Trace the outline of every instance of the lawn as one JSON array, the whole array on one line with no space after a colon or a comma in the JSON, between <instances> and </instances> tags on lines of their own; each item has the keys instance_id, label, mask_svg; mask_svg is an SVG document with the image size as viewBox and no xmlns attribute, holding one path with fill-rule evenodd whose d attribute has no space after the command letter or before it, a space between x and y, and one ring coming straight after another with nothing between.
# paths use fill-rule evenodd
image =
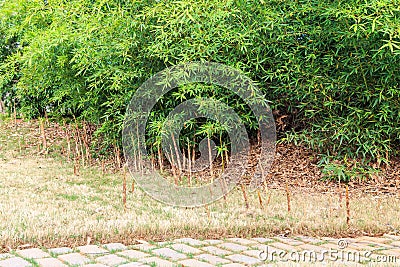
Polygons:
<instances>
[{"instance_id":1,"label":"lawn","mask_svg":"<svg viewBox=\"0 0 400 267\"><path fill-rule=\"evenodd\" d=\"M170 240L174 238L191 236L197 238L268 236L281 234L290 235L300 234L310 236L334 236L377 235L385 233L397 234L400 229L400 202L397 195L381 195L355 194L350 190L349 204L350 214L350 223L346 224L346 200L344 194L341 198L335 191L324 193L313 191L311 185L309 190L286 190L266 188L259 189L262 206L257 192L247 192L249 207L246 208L241 188L236 188L225 198L206 207L192 208L177 208L165 205L154 200L143 192L138 187L132 188L132 179L128 177L126 210L122 200L123 172L108 168L103 172L101 164L95 161L89 166L81 166L78 175L74 171L74 162L68 162L61 152L66 140L60 135L48 133L48 155L40 151L41 137L37 121L26 122L20 121L15 126L13 120L2 118L0 125L0 223L1 234L0 244L4 250L28 244L34 246L75 246L89 243L108 242L136 243L140 240ZM58 129L53 123L48 123L45 130ZM291 211L288 212L287 195L289 191Z\"/></svg>"}]
</instances>

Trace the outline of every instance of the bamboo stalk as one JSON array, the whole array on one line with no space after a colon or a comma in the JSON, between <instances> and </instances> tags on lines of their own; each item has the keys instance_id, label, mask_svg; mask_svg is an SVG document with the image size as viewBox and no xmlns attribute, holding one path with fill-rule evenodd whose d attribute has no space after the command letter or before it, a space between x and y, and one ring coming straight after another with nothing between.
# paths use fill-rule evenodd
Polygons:
<instances>
[{"instance_id":1,"label":"bamboo stalk","mask_svg":"<svg viewBox=\"0 0 400 267\"><path fill-rule=\"evenodd\" d=\"M175 166L174 157L171 145L170 147L170 159L173 175L175 181L175 185L178 185L178 178L176 172Z\"/></svg>"},{"instance_id":2,"label":"bamboo stalk","mask_svg":"<svg viewBox=\"0 0 400 267\"><path fill-rule=\"evenodd\" d=\"M102 168L102 173L104 176L105 172L106 172L104 158L101 162Z\"/></svg>"},{"instance_id":3,"label":"bamboo stalk","mask_svg":"<svg viewBox=\"0 0 400 267\"><path fill-rule=\"evenodd\" d=\"M193 141L192 156L192 165L196 164L195 163L195 144L194 146L195 142L195 140L193 137Z\"/></svg>"},{"instance_id":4,"label":"bamboo stalk","mask_svg":"<svg viewBox=\"0 0 400 267\"><path fill-rule=\"evenodd\" d=\"M43 153L47 154L47 143L45 131L44 122L43 118L39 118L40 128L41 135L42 141L42 149Z\"/></svg>"},{"instance_id":5,"label":"bamboo stalk","mask_svg":"<svg viewBox=\"0 0 400 267\"><path fill-rule=\"evenodd\" d=\"M207 214L208 219L211 220L211 216L210 211L208 205L205 206L205 207Z\"/></svg>"},{"instance_id":6,"label":"bamboo stalk","mask_svg":"<svg viewBox=\"0 0 400 267\"><path fill-rule=\"evenodd\" d=\"M67 161L70 162L71 147L70 136L70 132L64 121L65 132L66 136L67 144Z\"/></svg>"},{"instance_id":7,"label":"bamboo stalk","mask_svg":"<svg viewBox=\"0 0 400 267\"><path fill-rule=\"evenodd\" d=\"M350 223L350 214L349 195L348 185L346 183L346 222L348 226Z\"/></svg>"},{"instance_id":8,"label":"bamboo stalk","mask_svg":"<svg viewBox=\"0 0 400 267\"><path fill-rule=\"evenodd\" d=\"M85 147L85 151L86 159L88 163L89 167L91 162L91 157L89 143L89 139L87 135L87 131L86 122L84 121L82 122L83 130L83 140Z\"/></svg>"},{"instance_id":9,"label":"bamboo stalk","mask_svg":"<svg viewBox=\"0 0 400 267\"><path fill-rule=\"evenodd\" d=\"M17 128L17 116L16 107L15 98L13 101L13 111L14 123L14 127L16 131Z\"/></svg>"},{"instance_id":10,"label":"bamboo stalk","mask_svg":"<svg viewBox=\"0 0 400 267\"><path fill-rule=\"evenodd\" d=\"M79 157L76 156L74 160L74 174L75 176L79 176L80 174L80 170Z\"/></svg>"},{"instance_id":11,"label":"bamboo stalk","mask_svg":"<svg viewBox=\"0 0 400 267\"><path fill-rule=\"evenodd\" d=\"M245 203L246 209L249 209L249 203L245 187L243 183L240 184L240 185L243 195Z\"/></svg>"},{"instance_id":12,"label":"bamboo stalk","mask_svg":"<svg viewBox=\"0 0 400 267\"><path fill-rule=\"evenodd\" d=\"M264 209L262 198L259 190L257 190L258 197L261 209Z\"/></svg>"},{"instance_id":13,"label":"bamboo stalk","mask_svg":"<svg viewBox=\"0 0 400 267\"><path fill-rule=\"evenodd\" d=\"M182 174L182 167L180 158L179 154L179 150L178 150L174 135L172 132L171 135L173 143L174 149L176 154L176 158L179 170L179 179Z\"/></svg>"},{"instance_id":14,"label":"bamboo stalk","mask_svg":"<svg viewBox=\"0 0 400 267\"><path fill-rule=\"evenodd\" d=\"M138 125L137 123L136 128L137 144L138 145L137 149L138 149L137 159L138 165L138 169L141 173L142 175L143 173L143 168L141 158L140 143L140 139Z\"/></svg>"},{"instance_id":15,"label":"bamboo stalk","mask_svg":"<svg viewBox=\"0 0 400 267\"><path fill-rule=\"evenodd\" d=\"M157 149L158 157L158 161L159 167L161 172L163 172L163 162L161 150L160 144L159 143Z\"/></svg>"},{"instance_id":16,"label":"bamboo stalk","mask_svg":"<svg viewBox=\"0 0 400 267\"><path fill-rule=\"evenodd\" d=\"M119 169L121 168L120 150L118 146L115 143L114 146L115 156L116 164L116 168Z\"/></svg>"},{"instance_id":17,"label":"bamboo stalk","mask_svg":"<svg viewBox=\"0 0 400 267\"><path fill-rule=\"evenodd\" d=\"M211 180L212 183L213 181L213 173L212 158L211 143L211 142L210 138L207 138L208 149L209 151L208 150L209 160L209 165Z\"/></svg>"},{"instance_id":18,"label":"bamboo stalk","mask_svg":"<svg viewBox=\"0 0 400 267\"><path fill-rule=\"evenodd\" d=\"M188 171L189 173L188 178L189 176L188 181L189 185L191 185L192 174L192 170L191 153L189 139L187 139L188 144L187 145L188 161Z\"/></svg>"},{"instance_id":19,"label":"bamboo stalk","mask_svg":"<svg viewBox=\"0 0 400 267\"><path fill-rule=\"evenodd\" d=\"M287 209L289 213L291 210L290 194L288 186L287 179L285 182L285 187L287 199Z\"/></svg>"},{"instance_id":20,"label":"bamboo stalk","mask_svg":"<svg viewBox=\"0 0 400 267\"><path fill-rule=\"evenodd\" d=\"M271 196L271 191L268 196L268 198L266 204L266 208L267 208L270 202Z\"/></svg>"},{"instance_id":21,"label":"bamboo stalk","mask_svg":"<svg viewBox=\"0 0 400 267\"><path fill-rule=\"evenodd\" d=\"M126 173L126 169L124 165L123 170L123 200L124 210L126 213L127 207L126 203L127 199L127 187L126 180L127 176Z\"/></svg>"},{"instance_id":22,"label":"bamboo stalk","mask_svg":"<svg viewBox=\"0 0 400 267\"><path fill-rule=\"evenodd\" d=\"M342 195L340 176L339 177L338 183L339 191L339 207L342 208Z\"/></svg>"}]
</instances>

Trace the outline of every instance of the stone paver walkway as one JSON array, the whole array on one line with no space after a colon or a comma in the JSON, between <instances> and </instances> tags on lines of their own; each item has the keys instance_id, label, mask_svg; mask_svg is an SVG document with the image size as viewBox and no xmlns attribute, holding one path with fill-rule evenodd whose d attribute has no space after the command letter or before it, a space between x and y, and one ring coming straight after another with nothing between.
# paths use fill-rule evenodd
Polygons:
<instances>
[{"instance_id":1,"label":"stone paver walkway","mask_svg":"<svg viewBox=\"0 0 400 267\"><path fill-rule=\"evenodd\" d=\"M118 243L99 245L90 245L73 248L62 247L49 249L43 248L34 248L12 251L0 255L0 267L23 267L27 266L56 267L76 266L99 267L117 266L121 267L144 266L190 266L198 267L219 266L230 267L253 266L308 266L312 265L319 266L371 266L400 266L400 236L385 235L381 237L366 237L337 239L331 238L313 238L300 236L291 238L280 236L265 238L230 238L218 240L198 240L190 238L183 238L168 242L149 243L145 242L141 244L128 246Z\"/></svg>"}]
</instances>

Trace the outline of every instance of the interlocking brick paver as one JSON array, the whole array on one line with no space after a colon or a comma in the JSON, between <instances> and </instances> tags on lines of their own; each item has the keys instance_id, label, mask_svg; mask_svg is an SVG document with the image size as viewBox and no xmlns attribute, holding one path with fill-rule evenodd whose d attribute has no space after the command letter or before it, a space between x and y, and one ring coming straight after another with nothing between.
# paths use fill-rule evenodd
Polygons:
<instances>
[{"instance_id":1,"label":"interlocking brick paver","mask_svg":"<svg viewBox=\"0 0 400 267\"><path fill-rule=\"evenodd\" d=\"M208 239L203 241L211 245L214 245L219 244L224 242L225 241L212 239Z\"/></svg>"},{"instance_id":2,"label":"interlocking brick paver","mask_svg":"<svg viewBox=\"0 0 400 267\"><path fill-rule=\"evenodd\" d=\"M132 248L144 251L149 251L153 249L158 248L154 245L150 244L136 244L138 245L133 245Z\"/></svg>"},{"instance_id":3,"label":"interlocking brick paver","mask_svg":"<svg viewBox=\"0 0 400 267\"><path fill-rule=\"evenodd\" d=\"M80 246L76 248L82 253L85 254L106 254L110 252L96 245L87 245L85 246Z\"/></svg>"},{"instance_id":4,"label":"interlocking brick paver","mask_svg":"<svg viewBox=\"0 0 400 267\"><path fill-rule=\"evenodd\" d=\"M391 242L390 245L398 247L400 247L400 241L393 241L395 242Z\"/></svg>"},{"instance_id":5,"label":"interlocking brick paver","mask_svg":"<svg viewBox=\"0 0 400 267\"><path fill-rule=\"evenodd\" d=\"M249 265L253 265L262 263L262 261L260 259L244 255L240 254L235 254L225 257L235 262L243 263L244 264Z\"/></svg>"},{"instance_id":6,"label":"interlocking brick paver","mask_svg":"<svg viewBox=\"0 0 400 267\"><path fill-rule=\"evenodd\" d=\"M310 244L305 244L298 246L295 248L300 248L302 250L306 250L318 252L324 250L325 250L327 249L323 247Z\"/></svg>"},{"instance_id":7,"label":"interlocking brick paver","mask_svg":"<svg viewBox=\"0 0 400 267\"><path fill-rule=\"evenodd\" d=\"M301 240L298 240L305 243L318 244L322 242L324 242L323 240L311 237L304 236L300 236L297 238Z\"/></svg>"},{"instance_id":8,"label":"interlocking brick paver","mask_svg":"<svg viewBox=\"0 0 400 267\"><path fill-rule=\"evenodd\" d=\"M261 237L262 238L252 238L252 240L254 240L260 243L265 243L274 242L274 240L269 238L265 238Z\"/></svg>"},{"instance_id":9,"label":"interlocking brick paver","mask_svg":"<svg viewBox=\"0 0 400 267\"><path fill-rule=\"evenodd\" d=\"M78 253L69 253L71 254L67 254L59 255L58 258L59 259L71 265L80 265L85 264L90 262L90 259Z\"/></svg>"},{"instance_id":10,"label":"interlocking brick paver","mask_svg":"<svg viewBox=\"0 0 400 267\"><path fill-rule=\"evenodd\" d=\"M279 242L275 242L268 245L270 246L284 250L289 251L296 251L300 249L295 247L294 246Z\"/></svg>"},{"instance_id":11,"label":"interlocking brick paver","mask_svg":"<svg viewBox=\"0 0 400 267\"><path fill-rule=\"evenodd\" d=\"M208 263L199 261L195 259L188 259L186 260L180 261L179 263L186 267L213 267L215 266Z\"/></svg>"},{"instance_id":12,"label":"interlocking brick paver","mask_svg":"<svg viewBox=\"0 0 400 267\"><path fill-rule=\"evenodd\" d=\"M206 243L202 241L191 238L182 238L174 240L174 242L179 243L183 243L193 246L198 246L205 245Z\"/></svg>"},{"instance_id":13,"label":"interlocking brick paver","mask_svg":"<svg viewBox=\"0 0 400 267\"><path fill-rule=\"evenodd\" d=\"M59 260L54 258L43 258L41 259L37 259L35 260L38 264L41 267L67 267L67 265L66 265Z\"/></svg>"},{"instance_id":14,"label":"interlocking brick paver","mask_svg":"<svg viewBox=\"0 0 400 267\"><path fill-rule=\"evenodd\" d=\"M0 254L0 260L3 259L9 258L14 256L13 255L8 253L2 253L4 254Z\"/></svg>"},{"instance_id":15,"label":"interlocking brick paver","mask_svg":"<svg viewBox=\"0 0 400 267\"><path fill-rule=\"evenodd\" d=\"M44 258L49 257L51 256L47 253L38 248L30 248L32 249L17 250L16 253L22 257L31 259Z\"/></svg>"},{"instance_id":16,"label":"interlocking brick paver","mask_svg":"<svg viewBox=\"0 0 400 267\"><path fill-rule=\"evenodd\" d=\"M223 256L227 255L232 254L232 252L213 246L208 246L206 247L202 247L201 249L212 254L219 256Z\"/></svg>"},{"instance_id":17,"label":"interlocking brick paver","mask_svg":"<svg viewBox=\"0 0 400 267\"><path fill-rule=\"evenodd\" d=\"M92 245L77 247L80 253L75 252L70 248L63 247L41 250L37 248L14 251L18 258L11 253L0 254L0 267L23 267L27 266L52 267L80 266L93 267L107 267L116 266L121 267L152 266L154 261L156 266L166 267L179 266L222 266L226 267L257 266L310 266L305 262L284 262L285 257L280 254L288 255L288 252L297 251L301 253L310 251L310 255L304 255L305 259L318 257L320 260L322 251L332 250L337 252L337 262L332 261L326 254L325 260L315 265L336 266L364 266L356 262L366 263L381 260L383 256L387 260L400 261L400 240L386 236L382 238L365 237L361 238L345 238L348 244L346 248L340 249L337 242L341 239L329 239L300 236L292 238L279 236L269 238L263 237L247 239L243 238L232 238L221 240L206 240L202 241L191 238L183 238L172 241L161 242L165 246L161 248L142 241L142 244L128 247L120 243L110 243L97 246ZM148 252L139 251L139 247L152 250ZM32 259L36 262L30 263L27 259ZM365 256L366 250L372 253ZM115 255L109 251L116 251Z\"/></svg>"},{"instance_id":18,"label":"interlocking brick paver","mask_svg":"<svg viewBox=\"0 0 400 267\"><path fill-rule=\"evenodd\" d=\"M233 243L221 243L223 244L219 244L218 247L220 247L224 249L236 252L247 250L248 248L245 246Z\"/></svg>"},{"instance_id":19,"label":"interlocking brick paver","mask_svg":"<svg viewBox=\"0 0 400 267\"><path fill-rule=\"evenodd\" d=\"M198 254L202 252L202 251L196 248L189 246L185 244L175 244L171 246L174 250L179 251L186 254Z\"/></svg>"},{"instance_id":20,"label":"interlocking brick paver","mask_svg":"<svg viewBox=\"0 0 400 267\"><path fill-rule=\"evenodd\" d=\"M256 258L260 258L260 253L265 250L246 250L248 251L243 251L243 254L245 254L252 257Z\"/></svg>"},{"instance_id":21,"label":"interlocking brick paver","mask_svg":"<svg viewBox=\"0 0 400 267\"><path fill-rule=\"evenodd\" d=\"M119 252L115 254L120 255L126 257L130 259L139 259L150 256L149 254L136 250L127 250L120 252Z\"/></svg>"},{"instance_id":22,"label":"interlocking brick paver","mask_svg":"<svg viewBox=\"0 0 400 267\"><path fill-rule=\"evenodd\" d=\"M114 254L109 254L111 255L107 255L96 258L96 262L98 262L107 265L111 266L115 266L120 264L128 262L127 261L127 259L120 257Z\"/></svg>"},{"instance_id":23,"label":"interlocking brick paver","mask_svg":"<svg viewBox=\"0 0 400 267\"><path fill-rule=\"evenodd\" d=\"M176 265L169 261L162 259L161 259L157 257L151 257L149 258L145 258L138 260L141 262L150 264L155 263L157 267L172 267Z\"/></svg>"},{"instance_id":24,"label":"interlocking brick paver","mask_svg":"<svg viewBox=\"0 0 400 267\"><path fill-rule=\"evenodd\" d=\"M387 244L392 242L392 240L387 238L378 237L374 237L365 236L358 238L353 241L368 241L376 243Z\"/></svg>"},{"instance_id":25,"label":"interlocking brick paver","mask_svg":"<svg viewBox=\"0 0 400 267\"><path fill-rule=\"evenodd\" d=\"M121 243L107 243L109 244L104 244L103 247L108 250L111 251L117 251L126 250L127 248L126 246Z\"/></svg>"},{"instance_id":26,"label":"interlocking brick paver","mask_svg":"<svg viewBox=\"0 0 400 267\"><path fill-rule=\"evenodd\" d=\"M130 262L132 263L128 263L117 266L120 267L133 267L142 266L142 267L146 266L150 266L151 265L147 265L139 262Z\"/></svg>"},{"instance_id":27,"label":"interlocking brick paver","mask_svg":"<svg viewBox=\"0 0 400 267\"><path fill-rule=\"evenodd\" d=\"M173 250L169 248L159 248L161 249L156 249L152 251L153 253L157 255L166 257L175 261L187 258L187 256L183 254Z\"/></svg>"},{"instance_id":28,"label":"interlocking brick paver","mask_svg":"<svg viewBox=\"0 0 400 267\"><path fill-rule=\"evenodd\" d=\"M53 254L59 255L60 254L64 254L71 253L72 251L72 249L67 247L61 247L57 248L54 248L48 249L49 252Z\"/></svg>"},{"instance_id":29,"label":"interlocking brick paver","mask_svg":"<svg viewBox=\"0 0 400 267\"><path fill-rule=\"evenodd\" d=\"M286 237L276 237L274 238L280 241L280 242L294 246L301 245L305 243L298 240Z\"/></svg>"},{"instance_id":30,"label":"interlocking brick paver","mask_svg":"<svg viewBox=\"0 0 400 267\"><path fill-rule=\"evenodd\" d=\"M241 238L228 238L229 241L233 242L238 243L245 246L250 245L257 244L258 242L254 240L252 240Z\"/></svg>"},{"instance_id":31,"label":"interlocking brick paver","mask_svg":"<svg viewBox=\"0 0 400 267\"><path fill-rule=\"evenodd\" d=\"M0 261L0 267L28 267L32 266L32 264L25 260L21 258L17 257L12 257L14 258L10 258L3 260Z\"/></svg>"},{"instance_id":32,"label":"interlocking brick paver","mask_svg":"<svg viewBox=\"0 0 400 267\"><path fill-rule=\"evenodd\" d=\"M339 249L338 244L336 243L326 243L318 246L329 249L337 249L335 250Z\"/></svg>"},{"instance_id":33,"label":"interlocking brick paver","mask_svg":"<svg viewBox=\"0 0 400 267\"><path fill-rule=\"evenodd\" d=\"M384 234L383 237L388 239L395 240L400 240L400 236L393 235L389 234Z\"/></svg>"},{"instance_id":34,"label":"interlocking brick paver","mask_svg":"<svg viewBox=\"0 0 400 267\"><path fill-rule=\"evenodd\" d=\"M215 265L220 264L230 263L231 261L214 255L208 254L201 254L196 256L195 257L195 258L206 261L210 263Z\"/></svg>"}]
</instances>

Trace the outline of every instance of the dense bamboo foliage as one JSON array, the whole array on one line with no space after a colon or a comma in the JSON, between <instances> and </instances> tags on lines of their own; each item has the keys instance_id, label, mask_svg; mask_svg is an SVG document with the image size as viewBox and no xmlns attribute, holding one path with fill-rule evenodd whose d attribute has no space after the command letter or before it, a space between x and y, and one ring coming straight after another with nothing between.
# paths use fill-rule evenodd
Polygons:
<instances>
[{"instance_id":1,"label":"dense bamboo foliage","mask_svg":"<svg viewBox=\"0 0 400 267\"><path fill-rule=\"evenodd\" d=\"M124 1L76 0L69 1L57 0L1 0L0 5L0 93L10 111L16 105L20 113L27 117L51 116L58 118L77 118L99 125L98 132L110 145L118 142L126 106L135 91L145 80L166 67L189 61L212 61L226 64L241 70L258 83L281 123L278 127L283 141L300 142L320 151L325 156L361 158L381 161L398 154L400 135L400 6L399 0L301 1L278 0L266 1L228 1L206 0L159 1L143 0ZM206 96L220 99L236 110L251 132L257 128L247 107L229 91L207 85L194 85L182 87L160 100L149 124L149 145L157 149L158 128L170 110L185 99ZM193 134L221 136L217 123L197 121L182 138L183 148Z\"/></svg>"}]
</instances>

